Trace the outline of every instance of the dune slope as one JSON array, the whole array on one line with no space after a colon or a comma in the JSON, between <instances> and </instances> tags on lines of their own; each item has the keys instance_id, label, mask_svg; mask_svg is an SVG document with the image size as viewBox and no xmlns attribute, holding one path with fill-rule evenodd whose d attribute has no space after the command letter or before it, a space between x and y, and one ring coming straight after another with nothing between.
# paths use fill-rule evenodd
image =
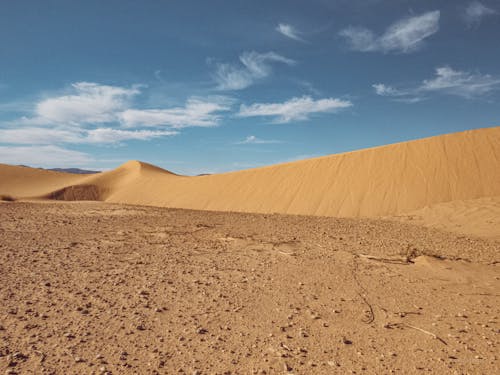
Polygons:
<instances>
[{"instance_id":1,"label":"dune slope","mask_svg":"<svg viewBox=\"0 0 500 375\"><path fill-rule=\"evenodd\" d=\"M98 199L111 202L209 210L337 216L351 217L397 215L439 203L461 200L467 200L500 195L500 127L467 131L346 153L230 173L193 177L179 176L145 163L131 161L112 171L83 177L65 174L49 175L31 172L25 168L1 166L0 194L10 194L18 197L29 196L50 196L54 191L77 185L90 187L93 196L98 192ZM78 198L78 194L70 193L72 199ZM4 172L6 168L10 174L5 178ZM11 168L18 168L18 176Z\"/></svg>"}]
</instances>

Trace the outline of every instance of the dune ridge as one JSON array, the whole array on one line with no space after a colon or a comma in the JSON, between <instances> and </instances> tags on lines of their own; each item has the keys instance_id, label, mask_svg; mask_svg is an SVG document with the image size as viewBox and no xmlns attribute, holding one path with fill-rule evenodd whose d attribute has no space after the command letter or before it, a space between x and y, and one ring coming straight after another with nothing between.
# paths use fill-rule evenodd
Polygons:
<instances>
[{"instance_id":1,"label":"dune ridge","mask_svg":"<svg viewBox=\"0 0 500 375\"><path fill-rule=\"evenodd\" d=\"M111 171L82 176L0 164L0 194L7 194L19 198L44 198L56 196L63 199L92 199L110 202L205 210L295 214L347 217L372 217L402 214L440 203L500 196L500 126L449 134L339 154L229 173L191 177L178 175L147 163L130 161ZM88 187L79 189L75 186Z\"/></svg>"}]
</instances>

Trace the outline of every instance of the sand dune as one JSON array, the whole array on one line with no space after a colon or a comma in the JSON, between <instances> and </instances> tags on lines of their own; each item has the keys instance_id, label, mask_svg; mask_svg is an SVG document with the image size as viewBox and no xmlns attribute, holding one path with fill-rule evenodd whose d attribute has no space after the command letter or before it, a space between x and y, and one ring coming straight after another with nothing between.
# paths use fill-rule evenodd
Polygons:
<instances>
[{"instance_id":1,"label":"sand dune","mask_svg":"<svg viewBox=\"0 0 500 375\"><path fill-rule=\"evenodd\" d=\"M81 179L80 175L57 172L20 166L15 166L0 164L0 195L9 195L17 198L22 197L33 197L43 195L72 184L77 184Z\"/></svg>"},{"instance_id":2,"label":"sand dune","mask_svg":"<svg viewBox=\"0 0 500 375\"><path fill-rule=\"evenodd\" d=\"M230 173L192 177L180 176L146 163L131 161L112 171L85 176L51 172L19 167L0 165L0 194L8 194L19 198L96 199L110 202L208 210L317 215L349 217L369 217L402 214L440 203L475 199L500 195L500 126L456 133L340 154Z\"/></svg>"}]
</instances>

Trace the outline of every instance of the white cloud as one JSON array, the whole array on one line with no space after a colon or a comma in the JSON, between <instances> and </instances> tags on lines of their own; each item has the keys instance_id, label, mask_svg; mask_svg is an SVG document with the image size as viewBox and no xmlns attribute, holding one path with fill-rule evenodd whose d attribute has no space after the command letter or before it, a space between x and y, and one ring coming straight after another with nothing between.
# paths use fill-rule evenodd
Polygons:
<instances>
[{"instance_id":1,"label":"white cloud","mask_svg":"<svg viewBox=\"0 0 500 375\"><path fill-rule=\"evenodd\" d=\"M96 128L98 129L88 130L81 143L107 144L118 143L129 140L139 140L144 141L156 138L175 135L179 132L166 130L164 131L138 130L125 130L109 128Z\"/></svg>"},{"instance_id":2,"label":"white cloud","mask_svg":"<svg viewBox=\"0 0 500 375\"><path fill-rule=\"evenodd\" d=\"M273 144L282 143L281 141L275 140L267 140L261 139L253 135L249 135L251 136L248 136L243 140L235 143L238 144Z\"/></svg>"},{"instance_id":3,"label":"white cloud","mask_svg":"<svg viewBox=\"0 0 500 375\"><path fill-rule=\"evenodd\" d=\"M235 64L221 63L217 64L215 72L213 76L219 90L240 90L249 87L256 81L268 77L272 72L272 63L282 63L288 65L292 65L296 62L273 52L261 53L252 51L244 52L240 57L240 64L236 65Z\"/></svg>"},{"instance_id":4,"label":"white cloud","mask_svg":"<svg viewBox=\"0 0 500 375\"><path fill-rule=\"evenodd\" d=\"M455 70L448 66L436 68L436 77L428 80L424 80L420 88L421 91L437 91L469 98L480 96L500 88L500 78L489 75L488 74L484 75L477 73L473 73Z\"/></svg>"},{"instance_id":5,"label":"white cloud","mask_svg":"<svg viewBox=\"0 0 500 375\"><path fill-rule=\"evenodd\" d=\"M241 67L226 63L219 63L217 65L215 73L214 72L213 77L217 84L217 89L222 90L241 90L246 88L252 85L254 81L254 77L245 69Z\"/></svg>"},{"instance_id":6,"label":"white cloud","mask_svg":"<svg viewBox=\"0 0 500 375\"><path fill-rule=\"evenodd\" d=\"M17 144L37 144L42 145L60 143L75 143L80 136L73 131L62 129L57 129L42 127L44 128L24 127L16 128L0 129L0 143Z\"/></svg>"},{"instance_id":7,"label":"white cloud","mask_svg":"<svg viewBox=\"0 0 500 375\"><path fill-rule=\"evenodd\" d=\"M350 101L333 98L328 98L316 100L307 95L302 97L295 97L282 103L256 103L249 106L241 105L240 110L237 116L242 117L250 117L261 116L274 117L276 123L286 123L292 121L307 120L310 115L318 113L333 112L352 106Z\"/></svg>"},{"instance_id":8,"label":"white cloud","mask_svg":"<svg viewBox=\"0 0 500 375\"><path fill-rule=\"evenodd\" d=\"M372 86L374 89L377 95L384 96L398 96L402 94L399 90L395 89L394 87L379 83L377 84L373 84Z\"/></svg>"},{"instance_id":9,"label":"white cloud","mask_svg":"<svg viewBox=\"0 0 500 375\"><path fill-rule=\"evenodd\" d=\"M175 128L182 128L190 126L217 126L221 118L221 112L230 110L233 103L232 99L222 96L206 98L190 98L183 107L160 109L135 109L132 102L133 97L140 94L141 85L128 88L85 82L79 82L72 85L68 94L46 98L31 106L32 115L22 117L0 124L0 162L16 164L72 166L86 164L94 160L84 153L63 148L59 145L68 144L96 145L101 144L119 144L126 141L135 140L145 141L157 138L171 136L178 134ZM136 129L145 126L156 126L161 128L152 130Z\"/></svg>"},{"instance_id":10,"label":"white cloud","mask_svg":"<svg viewBox=\"0 0 500 375\"><path fill-rule=\"evenodd\" d=\"M155 126L167 126L173 128L182 128L191 126L208 127L218 125L221 118L221 112L229 111L232 103L231 99L224 97L216 97L207 99L194 98L190 98L184 107L178 107L166 109L128 109L120 114L123 125L127 127L144 126L150 127Z\"/></svg>"},{"instance_id":11,"label":"white cloud","mask_svg":"<svg viewBox=\"0 0 500 375\"><path fill-rule=\"evenodd\" d=\"M52 145L46 145L44 146L0 146L0 159L2 163L11 164L19 164L40 167L52 167L56 165L59 167L70 167L86 165L94 161L88 154L81 152L67 149Z\"/></svg>"},{"instance_id":12,"label":"white cloud","mask_svg":"<svg viewBox=\"0 0 500 375\"><path fill-rule=\"evenodd\" d=\"M103 85L87 82L72 83L72 87L75 93L71 95L58 96L43 100L36 105L36 117L33 119L40 123L44 122L52 124L78 125L88 123L106 123L116 121L116 114L127 107L132 96L139 94L140 90L136 87L132 88L127 88Z\"/></svg>"},{"instance_id":13,"label":"white cloud","mask_svg":"<svg viewBox=\"0 0 500 375\"><path fill-rule=\"evenodd\" d=\"M305 41L301 36L301 32L300 32L293 26L289 24L280 23L276 28L276 31L289 38L294 40L303 42Z\"/></svg>"},{"instance_id":14,"label":"white cloud","mask_svg":"<svg viewBox=\"0 0 500 375\"><path fill-rule=\"evenodd\" d=\"M422 45L424 40L435 33L439 30L439 25L440 11L430 11L417 16L402 19L391 25L387 29L382 35L378 36L372 31L363 27L350 27L341 31L339 34L347 40L352 50L367 52L373 52L377 51L384 52L400 52L407 53L415 51Z\"/></svg>"},{"instance_id":15,"label":"white cloud","mask_svg":"<svg viewBox=\"0 0 500 375\"><path fill-rule=\"evenodd\" d=\"M472 1L466 8L463 15L465 21L468 27L475 27L479 26L483 18L487 16L497 15L499 13L494 9L490 8L484 5L478 1Z\"/></svg>"},{"instance_id":16,"label":"white cloud","mask_svg":"<svg viewBox=\"0 0 500 375\"><path fill-rule=\"evenodd\" d=\"M183 107L159 109L135 109L131 102L132 97L140 93L140 86L136 85L131 88L104 85L86 82L79 82L71 85L72 92L67 95L60 95L44 99L34 105L32 116L26 116L0 124L0 144L54 145L67 143L96 144L114 144L130 140L145 140L178 134L173 128L182 128L190 126L218 126L223 111L229 111L233 102L231 98L223 96L214 96L206 98L191 97ZM131 128L156 126L168 128L156 131L131 129ZM105 128L102 124L109 124Z\"/></svg>"},{"instance_id":17,"label":"white cloud","mask_svg":"<svg viewBox=\"0 0 500 375\"><path fill-rule=\"evenodd\" d=\"M415 103L424 99L421 95L427 95L431 93L439 93L459 96L470 99L483 96L489 93L500 89L500 77L496 77L486 74L481 74L455 70L448 66L445 66L436 68L436 73L434 78L425 80L418 86L413 88L399 89L380 83L372 85L377 95L395 98L395 100L408 103Z\"/></svg>"},{"instance_id":18,"label":"white cloud","mask_svg":"<svg viewBox=\"0 0 500 375\"><path fill-rule=\"evenodd\" d=\"M109 128L100 128L88 130L82 129L64 129L41 127L37 128L29 127L30 128L23 127L21 128L16 128L0 129L0 142L7 144L51 145L68 143L77 144L116 144L128 140L149 140L155 138L176 135L176 131L125 130Z\"/></svg>"}]
</instances>

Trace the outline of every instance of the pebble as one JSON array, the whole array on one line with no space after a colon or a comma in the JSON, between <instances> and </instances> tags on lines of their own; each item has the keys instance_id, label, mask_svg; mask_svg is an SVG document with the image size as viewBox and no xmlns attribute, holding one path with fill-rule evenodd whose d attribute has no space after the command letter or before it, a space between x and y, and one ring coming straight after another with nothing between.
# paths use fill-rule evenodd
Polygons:
<instances>
[{"instance_id":1,"label":"pebble","mask_svg":"<svg viewBox=\"0 0 500 375\"><path fill-rule=\"evenodd\" d=\"M351 345L353 342L345 337L342 337L342 343L346 345Z\"/></svg>"}]
</instances>

